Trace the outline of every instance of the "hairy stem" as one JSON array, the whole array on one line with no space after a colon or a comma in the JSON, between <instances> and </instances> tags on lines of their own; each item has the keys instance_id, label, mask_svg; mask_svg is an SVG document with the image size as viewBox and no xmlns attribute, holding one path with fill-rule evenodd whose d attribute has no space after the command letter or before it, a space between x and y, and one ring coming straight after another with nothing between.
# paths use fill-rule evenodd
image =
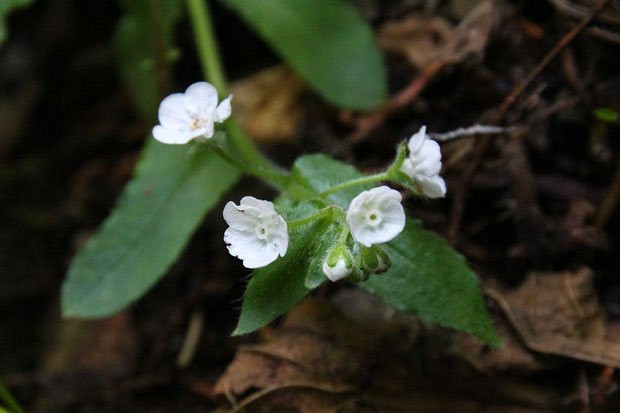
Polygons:
<instances>
[{"instance_id":1,"label":"hairy stem","mask_svg":"<svg viewBox=\"0 0 620 413\"><path fill-rule=\"evenodd\" d=\"M215 145L211 146L211 148L218 156L247 173L256 176L261 177L269 181L283 183L288 179L288 174L272 168L266 169L254 167L237 159L233 156L227 153L222 147Z\"/></svg>"},{"instance_id":2,"label":"hairy stem","mask_svg":"<svg viewBox=\"0 0 620 413\"><path fill-rule=\"evenodd\" d=\"M339 210L343 215L344 211L339 207L334 205L330 205L317 211L316 213L307 217L296 220L286 222L289 229L290 229L309 224L310 223L323 218Z\"/></svg>"},{"instance_id":3,"label":"hairy stem","mask_svg":"<svg viewBox=\"0 0 620 413\"><path fill-rule=\"evenodd\" d=\"M325 191L319 194L320 197L325 197L329 195L340 191L346 189L356 186L369 183L373 183L389 179L388 174L384 172L376 174L367 176L349 181L344 182L340 184L336 185Z\"/></svg>"}]
</instances>

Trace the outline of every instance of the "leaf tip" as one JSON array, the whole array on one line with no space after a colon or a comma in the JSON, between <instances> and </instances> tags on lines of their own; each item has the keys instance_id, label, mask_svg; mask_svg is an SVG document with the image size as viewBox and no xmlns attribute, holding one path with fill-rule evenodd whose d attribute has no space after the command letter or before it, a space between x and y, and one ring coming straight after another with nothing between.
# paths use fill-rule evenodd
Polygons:
<instances>
[{"instance_id":1,"label":"leaf tip","mask_svg":"<svg viewBox=\"0 0 620 413\"><path fill-rule=\"evenodd\" d=\"M499 348L503 348L504 344L494 327L490 326L483 336L482 334L476 336L486 343L494 347Z\"/></svg>"},{"instance_id":2,"label":"leaf tip","mask_svg":"<svg viewBox=\"0 0 620 413\"><path fill-rule=\"evenodd\" d=\"M247 334L251 332L252 331L249 331L245 328L242 327L238 325L235 329L231 334L231 336L235 337Z\"/></svg>"}]
</instances>

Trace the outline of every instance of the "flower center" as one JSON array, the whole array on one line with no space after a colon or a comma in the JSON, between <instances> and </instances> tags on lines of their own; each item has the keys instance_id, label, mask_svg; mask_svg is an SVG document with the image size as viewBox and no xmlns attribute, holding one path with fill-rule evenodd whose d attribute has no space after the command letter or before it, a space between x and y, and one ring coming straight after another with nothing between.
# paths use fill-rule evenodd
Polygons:
<instances>
[{"instance_id":1,"label":"flower center","mask_svg":"<svg viewBox=\"0 0 620 413\"><path fill-rule=\"evenodd\" d=\"M255 232L258 239L261 240L266 240L268 236L268 231L265 224L261 222L259 225L257 225Z\"/></svg>"},{"instance_id":2,"label":"flower center","mask_svg":"<svg viewBox=\"0 0 620 413\"><path fill-rule=\"evenodd\" d=\"M194 117L192 124L190 125L190 129L191 131L195 131L201 129L205 127L207 122L204 118L200 117L196 117L195 119Z\"/></svg>"},{"instance_id":3,"label":"flower center","mask_svg":"<svg viewBox=\"0 0 620 413\"><path fill-rule=\"evenodd\" d=\"M367 223L371 226L376 226L380 224L382 220L382 217L379 211L373 210L368 213L367 218Z\"/></svg>"}]
</instances>

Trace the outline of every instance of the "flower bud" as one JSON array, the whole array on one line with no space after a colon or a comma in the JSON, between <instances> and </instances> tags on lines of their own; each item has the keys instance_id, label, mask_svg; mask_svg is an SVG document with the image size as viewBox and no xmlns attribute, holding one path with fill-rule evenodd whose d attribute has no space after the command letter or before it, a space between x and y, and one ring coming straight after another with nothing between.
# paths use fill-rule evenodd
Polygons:
<instances>
[{"instance_id":1,"label":"flower bud","mask_svg":"<svg viewBox=\"0 0 620 413\"><path fill-rule=\"evenodd\" d=\"M432 198L440 198L445 196L446 192L446 185L444 179L439 175L442 165L441 159L442 157L439 144L426 135L426 126L422 126L419 131L411 136L408 143L409 155L402 163L400 170L411 178L416 184L422 194Z\"/></svg>"},{"instance_id":2,"label":"flower bud","mask_svg":"<svg viewBox=\"0 0 620 413\"><path fill-rule=\"evenodd\" d=\"M325 275L330 281L335 282L344 278L350 275L352 270L352 261L351 254L345 246L341 245L338 245L331 250L323 264L322 270Z\"/></svg>"},{"instance_id":3,"label":"flower bud","mask_svg":"<svg viewBox=\"0 0 620 413\"><path fill-rule=\"evenodd\" d=\"M370 274L380 274L386 272L390 267L391 263L388 254L381 248L377 246L373 246L370 248L361 248L361 266L362 270Z\"/></svg>"}]
</instances>

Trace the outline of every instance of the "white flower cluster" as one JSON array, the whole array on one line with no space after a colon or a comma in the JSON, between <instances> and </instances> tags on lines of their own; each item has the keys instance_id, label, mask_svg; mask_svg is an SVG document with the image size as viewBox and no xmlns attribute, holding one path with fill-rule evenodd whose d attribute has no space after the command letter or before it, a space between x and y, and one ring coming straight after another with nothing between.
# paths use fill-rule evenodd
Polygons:
<instances>
[{"instance_id":1,"label":"white flower cluster","mask_svg":"<svg viewBox=\"0 0 620 413\"><path fill-rule=\"evenodd\" d=\"M248 268L259 268L267 265L286 254L289 238L285 219L275 211L273 203L247 196L242 199L239 206L230 201L224 208L223 215L229 227L225 232L224 239L231 254L243 260L243 265ZM369 247L375 244L387 242L397 236L405 227L405 214L401 202L402 198L399 192L386 186L381 186L361 193L351 201L346 217L353 239L363 245ZM343 264L339 261L323 271L333 279L345 278Z\"/></svg>"},{"instance_id":2,"label":"white flower cluster","mask_svg":"<svg viewBox=\"0 0 620 413\"><path fill-rule=\"evenodd\" d=\"M283 217L276 212L273 203L246 195L238 205L228 201L222 214L229 227L225 232L224 238L230 254L243 260L243 265L248 268L260 268L268 265L287 252L289 241L288 227ZM346 224L356 244L354 250L363 257L361 266L373 273L385 272L389 266L389 257L381 248L373 246L393 240L404 229L406 220L400 192L385 186L380 186L360 193L351 201L346 213ZM158 114L160 124L154 127L152 133L155 139L166 144L184 144L198 137L211 138L214 133L214 123L226 120L231 114L230 96L218 103L218 94L214 86L206 82L197 82L188 87L185 92L170 95L161 102ZM441 152L438 144L427 136L424 125L408 142L409 153L399 170L409 176L424 195L432 198L445 197L446 184L439 174L441 167ZM352 274L353 260L351 253L344 244L336 244L325 259L322 269L329 280L336 281L347 277Z\"/></svg>"}]
</instances>

